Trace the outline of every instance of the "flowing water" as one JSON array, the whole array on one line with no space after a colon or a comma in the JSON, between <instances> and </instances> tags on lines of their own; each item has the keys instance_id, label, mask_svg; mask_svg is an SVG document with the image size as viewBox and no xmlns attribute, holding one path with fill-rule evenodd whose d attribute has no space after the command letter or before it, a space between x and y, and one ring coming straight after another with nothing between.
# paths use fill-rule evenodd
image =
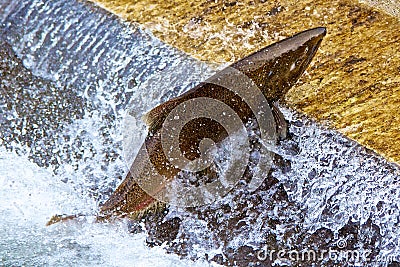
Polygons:
<instances>
[{"instance_id":1,"label":"flowing water","mask_svg":"<svg viewBox=\"0 0 400 267\"><path fill-rule=\"evenodd\" d=\"M292 122L290 130L292 138L283 142L276 152L280 154L281 164L271 174L278 181L272 187L252 193L239 191L222 199L213 205L192 211L170 208L164 220L179 218L180 226L174 242L151 247L151 230L131 233L125 221L107 224L93 223L94 217L100 203L104 202L124 177L127 167L122 156L122 130L126 109L133 106L134 132L137 138L131 149L138 150L146 134L145 124L139 119L147 111L158 104L181 93L216 71L210 66L199 62L164 44L136 25L126 23L87 2L75 1L44 1L36 0L14 1L0 0L0 230L0 266L150 266L207 266L215 262L240 265L242 260L261 266L266 262L256 254L263 246L278 243L277 248L299 248L301 244L320 247L345 247L338 241L349 243L353 250L370 250L374 258L372 265L389 264L389 260L378 262L378 257L390 256L392 261L400 255L399 242L399 169L337 133L322 127L290 110L284 109L285 117ZM87 214L84 220L45 227L46 223L53 214L80 214Z\"/></svg>"},{"instance_id":2,"label":"flowing water","mask_svg":"<svg viewBox=\"0 0 400 267\"><path fill-rule=\"evenodd\" d=\"M177 51L163 44L134 25L126 25L116 18L87 3L56 1L0 1L1 62L0 135L0 230L0 266L133 266L172 266L205 265L178 259L178 255L169 255L160 247L148 248L144 234L130 235L125 223L110 225L90 224L90 216L87 223L45 227L46 221L54 214L96 213L99 202L106 198L128 169L121 158L121 125L128 100L132 97L137 104L137 115L139 119L144 112L164 99L175 95L185 88L166 87L149 90L142 84L151 79L160 79L160 74L169 75L171 84L182 76L193 77L194 82L208 74L205 67ZM138 139L146 133L138 128ZM188 65L181 69L182 63Z\"/></svg>"}]
</instances>

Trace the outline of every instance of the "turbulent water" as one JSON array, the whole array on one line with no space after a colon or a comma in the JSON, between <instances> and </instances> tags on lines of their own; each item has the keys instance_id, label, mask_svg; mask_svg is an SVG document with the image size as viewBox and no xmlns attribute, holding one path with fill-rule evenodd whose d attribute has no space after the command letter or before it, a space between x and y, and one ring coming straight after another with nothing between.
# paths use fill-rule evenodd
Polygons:
<instances>
[{"instance_id":1,"label":"turbulent water","mask_svg":"<svg viewBox=\"0 0 400 267\"><path fill-rule=\"evenodd\" d=\"M98 208L98 203L104 200L128 169L121 157L122 123L128 101L132 97L136 106L138 122L145 111L164 100L178 93L185 88L170 87L147 89L145 83L153 79L162 79L162 75L169 75L171 84L183 76L201 80L207 73L204 67L132 25L127 25L87 3L56 1L0 1L1 74L0 101L0 219L0 266L101 266L172 266L205 265L202 261L195 263L181 260L175 255L168 255L161 247L147 248L144 234L130 235L126 224L104 225L87 223L45 227L46 221L54 214L74 214L79 213L94 214ZM140 125L137 133L139 140L145 134Z\"/></svg>"},{"instance_id":2,"label":"turbulent water","mask_svg":"<svg viewBox=\"0 0 400 267\"><path fill-rule=\"evenodd\" d=\"M89 3L74 1L12 1L0 0L0 187L0 266L36 266L40 265L63 266L149 266L206 266L217 262L221 264L267 266L274 260L278 265L297 261L263 258L258 252L270 249L302 250L306 247L314 249L344 248L360 251L370 250L371 265L386 265L400 256L399 244L399 169L337 133L326 129L292 111L284 109L285 116L291 123L291 138L281 143L276 152L280 155L266 185L253 193L240 190L207 207L185 210L171 208L162 221L167 225L164 231L174 232L174 236L163 237L148 220L139 226L147 231L134 231L124 222L109 224L93 223L93 217L101 204L122 179L127 170L122 151L122 129L126 109L134 106L136 144L132 148L138 150L146 134L145 127L140 118L145 112L159 103L179 94L214 73L213 69L162 43L137 26L125 23ZM45 227L45 223L53 214L79 214L89 215L81 221ZM332 266L339 259L325 258L320 262Z\"/></svg>"}]
</instances>

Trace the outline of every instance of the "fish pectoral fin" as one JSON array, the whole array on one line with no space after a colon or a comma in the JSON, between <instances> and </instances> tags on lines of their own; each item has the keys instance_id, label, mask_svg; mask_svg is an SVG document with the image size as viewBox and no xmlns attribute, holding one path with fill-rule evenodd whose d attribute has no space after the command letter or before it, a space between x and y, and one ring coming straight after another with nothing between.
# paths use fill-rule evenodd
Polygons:
<instances>
[{"instance_id":1,"label":"fish pectoral fin","mask_svg":"<svg viewBox=\"0 0 400 267\"><path fill-rule=\"evenodd\" d=\"M149 128L149 132L150 131L154 129L157 129L157 127L161 127L161 125L164 120L171 111L177 104L175 100L176 99L172 99L160 105L159 105L148 112L142 116L142 119Z\"/></svg>"},{"instance_id":2,"label":"fish pectoral fin","mask_svg":"<svg viewBox=\"0 0 400 267\"><path fill-rule=\"evenodd\" d=\"M142 116L142 119L149 128L153 128L156 123L157 125L157 113L152 111L155 109L151 110Z\"/></svg>"},{"instance_id":3,"label":"fish pectoral fin","mask_svg":"<svg viewBox=\"0 0 400 267\"><path fill-rule=\"evenodd\" d=\"M284 116L275 103L272 103L271 107L273 116L274 116L275 121L276 125L276 131L280 140L282 140L287 138L288 128L288 124L284 117Z\"/></svg>"}]
</instances>

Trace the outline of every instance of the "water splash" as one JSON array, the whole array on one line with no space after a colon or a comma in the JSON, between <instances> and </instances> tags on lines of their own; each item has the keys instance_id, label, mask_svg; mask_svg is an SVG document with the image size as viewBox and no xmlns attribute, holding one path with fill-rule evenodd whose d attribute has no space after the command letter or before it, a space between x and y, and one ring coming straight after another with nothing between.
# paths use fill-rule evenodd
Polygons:
<instances>
[{"instance_id":1,"label":"water splash","mask_svg":"<svg viewBox=\"0 0 400 267\"><path fill-rule=\"evenodd\" d=\"M56 266L75 265L130 266L133 262L138 266L154 265L159 266L169 266L205 265L202 261L196 263L179 259L177 255L166 255L162 247L147 248L143 233L133 236L126 230L126 224L106 225L92 224L89 216L87 222L45 228L45 223L53 214L95 214L99 203L112 191L127 168L121 158L122 123L126 106L132 96L138 103L135 115L138 119L149 109L164 100L179 93L185 87L151 88L153 96L143 97L149 89L145 82L158 72L170 77L171 82L182 76L180 61L185 61L187 65L184 75L193 77L188 84L200 79L202 70L206 66L189 59L185 55L163 44L149 34L132 25L124 24L115 17L88 3L57 1L0 1L1 70L0 95L1 116L0 153L1 214L2 220L0 227L4 235L0 243L0 265L43 265L48 264Z\"/></svg>"},{"instance_id":2,"label":"water splash","mask_svg":"<svg viewBox=\"0 0 400 267\"><path fill-rule=\"evenodd\" d=\"M129 234L124 223L112 225L91 223L89 215L88 221L45 228L44 223L54 214L95 213L99 204L111 193L127 169L122 158L122 127L126 106L135 105L134 122L137 127L137 146L133 145L133 150L138 149L146 133L140 118L150 108L185 91L214 72L211 68L162 43L136 25L127 24L93 5L79 1L42 1L38 0L12 1L0 0L1 69L0 94L0 194L1 230L5 237L0 240L1 265L82 265L126 266L134 262L140 265L160 259L161 265L185 265L195 263L179 260L176 255L166 255L165 250L196 259L205 259L238 265L258 262L253 252L265 244L297 249L303 244L333 243L340 236L357 235L358 246L372 247L380 255L400 255L398 243L399 230L399 169L337 133L326 129L290 110L284 111L291 124L292 139L282 142L278 152L281 156L280 162L263 188L253 194L240 189L211 205L197 210L184 210L171 208L162 222L177 218L181 220L176 239L163 247L147 248L145 242L150 243L158 225L147 229L147 234ZM200 260L199 266L207 264Z\"/></svg>"}]
</instances>

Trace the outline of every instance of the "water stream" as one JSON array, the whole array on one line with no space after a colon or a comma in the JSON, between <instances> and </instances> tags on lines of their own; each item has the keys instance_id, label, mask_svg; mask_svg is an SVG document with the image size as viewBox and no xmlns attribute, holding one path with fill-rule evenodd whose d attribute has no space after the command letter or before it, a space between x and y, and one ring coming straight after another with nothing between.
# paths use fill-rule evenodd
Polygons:
<instances>
[{"instance_id":1,"label":"water stream","mask_svg":"<svg viewBox=\"0 0 400 267\"><path fill-rule=\"evenodd\" d=\"M122 156L122 127L127 107L134 107L136 141L132 150L138 150L146 134L145 125L140 119L145 112L160 103L183 92L216 71L212 67L193 59L181 52L164 44L136 25L127 23L89 3L81 1L0 0L0 242L0 266L194 266L209 266L207 259L224 264L241 264L235 255L250 257L246 261L262 266L265 262L253 253L271 242L272 235L279 248L297 248L303 245L337 247L338 241L343 240L351 245L352 249L373 251L374 260L371 265L387 265L389 261L378 262L377 257L400 257L399 168L344 137L288 109L283 109L287 119L292 122L290 130L292 138L282 143L278 151L283 163L271 173L278 182L269 189L264 189L251 193L238 191L210 206L191 211L171 208L164 220L179 218L181 222L175 243L148 247L150 232L129 233L126 221L109 224L93 223L93 216L101 204L124 177L127 167ZM46 227L45 223L53 214L78 214L88 214L85 220Z\"/></svg>"}]
</instances>

